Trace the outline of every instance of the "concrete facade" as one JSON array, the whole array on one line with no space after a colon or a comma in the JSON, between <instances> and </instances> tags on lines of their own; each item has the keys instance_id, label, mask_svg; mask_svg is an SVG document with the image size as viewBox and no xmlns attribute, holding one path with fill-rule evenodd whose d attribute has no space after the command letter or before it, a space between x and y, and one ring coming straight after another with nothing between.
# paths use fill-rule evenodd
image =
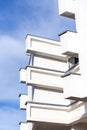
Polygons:
<instances>
[{"instance_id":1,"label":"concrete facade","mask_svg":"<svg viewBox=\"0 0 87 130\"><path fill-rule=\"evenodd\" d=\"M86 69L87 65L87 60L86 56L87 48L86 42L87 40L86 36L87 32L87 26L86 28L87 20L86 12L87 6L87 0L58 0L59 6L59 14L62 16L70 18L75 19L76 23L77 32L71 32L67 30L61 34L59 34L61 41L59 42L47 39L29 35L26 36L26 53L29 57L29 61L28 65L24 68L20 68L20 81L21 83L25 83L28 90L28 94L21 94L19 95L20 99L20 109L22 109L26 111L26 121L20 123L20 130L54 130L86 130L87 128L87 89L86 85L87 79Z\"/></svg>"}]
</instances>

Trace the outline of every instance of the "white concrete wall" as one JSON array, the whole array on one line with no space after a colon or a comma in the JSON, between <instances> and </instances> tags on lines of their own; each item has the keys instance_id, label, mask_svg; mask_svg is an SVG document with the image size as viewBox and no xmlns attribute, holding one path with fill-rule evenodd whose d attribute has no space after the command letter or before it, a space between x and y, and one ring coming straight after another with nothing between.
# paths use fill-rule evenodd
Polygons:
<instances>
[{"instance_id":1,"label":"white concrete wall","mask_svg":"<svg viewBox=\"0 0 87 130\"><path fill-rule=\"evenodd\" d=\"M28 100L28 95L21 94L19 97L20 97L20 109L26 109L26 105L25 104L29 99Z\"/></svg>"},{"instance_id":2,"label":"white concrete wall","mask_svg":"<svg viewBox=\"0 0 87 130\"><path fill-rule=\"evenodd\" d=\"M73 18L72 14L75 14L76 13L77 3L78 5L78 0L58 0L59 8L59 14L65 16L66 17Z\"/></svg>"},{"instance_id":3,"label":"white concrete wall","mask_svg":"<svg viewBox=\"0 0 87 130\"><path fill-rule=\"evenodd\" d=\"M34 61L33 65L39 67L51 69L62 71L66 71L68 68L67 62L55 60L56 59L52 60L54 59L49 59L44 57L34 56Z\"/></svg>"},{"instance_id":4,"label":"white concrete wall","mask_svg":"<svg viewBox=\"0 0 87 130\"><path fill-rule=\"evenodd\" d=\"M26 72L27 73L21 76L20 77L20 82L23 82L29 85L37 86L38 88L38 86L42 88L46 88L53 89L61 91L63 90L63 83L62 85L63 82L61 77L59 76L61 76L61 72L57 72L46 70L39 69L37 68L27 67L25 70ZM20 72L21 75L23 73L21 71L25 72L24 71L24 69L21 69Z\"/></svg>"},{"instance_id":5,"label":"white concrete wall","mask_svg":"<svg viewBox=\"0 0 87 130\"><path fill-rule=\"evenodd\" d=\"M27 104L26 119L28 121L33 121L46 122L57 123L61 123L66 124L68 122L68 118L66 118L66 120L65 121L64 117L67 117L68 114L66 111L67 110L62 110L61 112L61 108L60 108L56 106L46 105L36 104L32 103L34 104L29 103Z\"/></svg>"},{"instance_id":6,"label":"white concrete wall","mask_svg":"<svg viewBox=\"0 0 87 130\"><path fill-rule=\"evenodd\" d=\"M87 68L87 57L86 55L87 51L87 47L86 43L87 39L87 12L86 14L87 6L87 0L59 0L59 10L60 14L64 14L62 13L67 12L75 13L75 17L77 32L76 34L72 32L68 32L62 35L61 38L61 42L63 50L63 54L65 52L71 51L69 52L74 52L78 53L79 58L79 62L81 77L77 78L73 76L73 79L72 76L69 77L64 80L67 82L67 87L64 88L68 88L65 91L66 94L65 94L67 98L69 95L76 97L82 98L83 97L87 97L86 90L87 92L87 88L85 87L87 83L86 84L87 78L86 70ZM66 17L68 17L67 14ZM75 80L76 79L76 82Z\"/></svg>"},{"instance_id":7,"label":"white concrete wall","mask_svg":"<svg viewBox=\"0 0 87 130\"><path fill-rule=\"evenodd\" d=\"M85 71L86 73L87 59L86 61L87 57L86 59L87 46L86 44L87 38L86 33L87 35L87 12L86 14L87 6L87 1L85 0L59 0L59 8L60 12L75 12L75 17L77 32L76 36L75 37L77 38L72 37L76 34L71 34L71 32L68 32L68 34L65 34L61 36L62 40L61 41L61 45L63 40L64 49L65 48L66 48L65 46L69 47L66 49L70 50L72 49L79 53L79 57L80 63L81 72L82 74L86 74ZM64 46L64 42L65 40L65 44ZM71 45L71 49L70 47Z\"/></svg>"},{"instance_id":8,"label":"white concrete wall","mask_svg":"<svg viewBox=\"0 0 87 130\"><path fill-rule=\"evenodd\" d=\"M25 83L26 81L26 69L22 68L21 68L19 72L20 72L20 82Z\"/></svg>"},{"instance_id":9,"label":"white concrete wall","mask_svg":"<svg viewBox=\"0 0 87 130\"><path fill-rule=\"evenodd\" d=\"M78 33L67 31L67 32L62 35L61 34L60 40L61 38L61 45L62 53L69 52L73 53L71 52L75 53L78 53L79 51L79 47L78 47L80 43L80 42L77 41L79 40Z\"/></svg>"},{"instance_id":10,"label":"white concrete wall","mask_svg":"<svg viewBox=\"0 0 87 130\"><path fill-rule=\"evenodd\" d=\"M34 97L33 101L38 102L45 103L58 104L63 105L67 105L71 103L71 101L67 99L64 99L64 97L63 93L59 93L58 91L50 91L48 90L35 88L34 93Z\"/></svg>"},{"instance_id":11,"label":"white concrete wall","mask_svg":"<svg viewBox=\"0 0 87 130\"><path fill-rule=\"evenodd\" d=\"M35 51L41 52L53 54L58 54L56 55L60 54L61 50L61 48L60 43L56 41L50 40L43 38L33 36L29 36L29 34L26 38L26 51L28 51L32 49L33 50L37 50Z\"/></svg>"},{"instance_id":12,"label":"white concrete wall","mask_svg":"<svg viewBox=\"0 0 87 130\"><path fill-rule=\"evenodd\" d=\"M66 56L61 55L61 47L60 42L55 41L42 38L38 37L36 37L28 35L26 38L26 53L33 53L40 56L40 55L56 59L58 60L59 59L65 61L66 61Z\"/></svg>"},{"instance_id":13,"label":"white concrete wall","mask_svg":"<svg viewBox=\"0 0 87 130\"><path fill-rule=\"evenodd\" d=\"M71 75L66 77L65 77L63 81L64 81L64 97L66 98L73 97L82 98L86 98L87 96L87 91L86 82L87 80L85 76L83 77L84 76L75 75Z\"/></svg>"},{"instance_id":14,"label":"white concrete wall","mask_svg":"<svg viewBox=\"0 0 87 130\"><path fill-rule=\"evenodd\" d=\"M26 120L28 121L32 121L47 122L56 123L70 125L84 121L82 120L87 117L86 106L87 108L87 103L81 103L78 105L76 104L71 107L63 106L61 106L57 105L59 106L52 105L33 103L27 103Z\"/></svg>"}]
</instances>

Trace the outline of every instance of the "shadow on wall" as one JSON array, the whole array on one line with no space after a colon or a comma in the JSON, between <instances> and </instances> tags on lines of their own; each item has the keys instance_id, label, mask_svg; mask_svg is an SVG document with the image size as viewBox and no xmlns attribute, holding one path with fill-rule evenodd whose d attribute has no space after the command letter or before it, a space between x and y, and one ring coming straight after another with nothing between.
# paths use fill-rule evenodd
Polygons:
<instances>
[{"instance_id":1,"label":"shadow on wall","mask_svg":"<svg viewBox=\"0 0 87 130\"><path fill-rule=\"evenodd\" d=\"M47 123L38 123L40 124L36 124L35 128L39 130L71 130L71 126L65 126L57 124ZM33 130L34 130L34 129L33 128Z\"/></svg>"},{"instance_id":2,"label":"shadow on wall","mask_svg":"<svg viewBox=\"0 0 87 130\"><path fill-rule=\"evenodd\" d=\"M81 121L85 123L87 123L87 103L86 101L84 107L85 114L81 117ZM86 125L86 130L87 128L87 124Z\"/></svg>"},{"instance_id":3,"label":"shadow on wall","mask_svg":"<svg viewBox=\"0 0 87 130\"><path fill-rule=\"evenodd\" d=\"M83 115L80 119L78 124L74 125L71 130L87 130L87 102L83 102L85 103L84 108L85 115L84 113Z\"/></svg>"}]
</instances>

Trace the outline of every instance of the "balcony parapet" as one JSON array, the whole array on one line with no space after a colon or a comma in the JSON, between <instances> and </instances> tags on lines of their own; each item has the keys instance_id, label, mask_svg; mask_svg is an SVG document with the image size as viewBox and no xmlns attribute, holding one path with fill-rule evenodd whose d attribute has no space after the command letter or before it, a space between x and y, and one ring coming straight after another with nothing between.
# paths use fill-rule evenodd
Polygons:
<instances>
[{"instance_id":1,"label":"balcony parapet","mask_svg":"<svg viewBox=\"0 0 87 130\"><path fill-rule=\"evenodd\" d=\"M67 58L66 62L57 60L57 59L48 58L44 56L39 56L32 54L31 54L29 58L29 61L28 66L35 66L45 68L49 67L47 68L51 69L60 70L62 71L67 70L68 66L67 67L68 55Z\"/></svg>"},{"instance_id":2,"label":"balcony parapet","mask_svg":"<svg viewBox=\"0 0 87 130\"><path fill-rule=\"evenodd\" d=\"M87 88L85 86L87 80L85 76L81 75L72 75L65 77L63 81L64 83L64 97L68 99L74 100L87 101L87 95L86 91L87 93Z\"/></svg>"},{"instance_id":3,"label":"balcony parapet","mask_svg":"<svg viewBox=\"0 0 87 130\"><path fill-rule=\"evenodd\" d=\"M63 91L62 84L62 78L60 77L61 73L60 71L53 71L49 69L45 69L37 67L29 67L31 66L27 67L26 69L21 69L20 72L20 82L26 83L28 85L32 85L38 87L49 89L55 89L61 91ZM22 73L23 70L23 75Z\"/></svg>"},{"instance_id":4,"label":"balcony parapet","mask_svg":"<svg viewBox=\"0 0 87 130\"><path fill-rule=\"evenodd\" d=\"M79 42L77 41L79 41L78 37L79 39L78 33L70 31L66 31L62 34L58 34L60 35L61 42L62 54L68 55L69 56L73 56L79 53Z\"/></svg>"},{"instance_id":5,"label":"balcony parapet","mask_svg":"<svg viewBox=\"0 0 87 130\"><path fill-rule=\"evenodd\" d=\"M58 5L59 3L59 15L64 16L70 18L75 19L75 15L77 3L79 1L75 0L57 0L59 1Z\"/></svg>"},{"instance_id":6,"label":"balcony parapet","mask_svg":"<svg viewBox=\"0 0 87 130\"><path fill-rule=\"evenodd\" d=\"M20 70L20 82L22 83L26 83L28 85L33 85L33 86L42 88L46 89L50 89L57 90L61 92L63 92L63 86L64 86L63 82L63 78L61 78L62 74L66 73L64 72L66 71L62 71L49 69L39 67L31 66L27 66L24 70L23 68L21 69ZM77 75L79 74L73 73L70 74Z\"/></svg>"},{"instance_id":7,"label":"balcony parapet","mask_svg":"<svg viewBox=\"0 0 87 130\"><path fill-rule=\"evenodd\" d=\"M33 36L27 35L26 40L26 53L28 54L32 53L36 55L43 56L45 57L54 59L59 60L63 62L66 62L67 61L67 57L61 54L61 46L60 42L52 40L50 40L43 38Z\"/></svg>"},{"instance_id":8,"label":"balcony parapet","mask_svg":"<svg viewBox=\"0 0 87 130\"><path fill-rule=\"evenodd\" d=\"M26 105L25 104L28 100L28 95L24 94L21 94L19 95L20 99L20 109L22 110L26 110Z\"/></svg>"},{"instance_id":9,"label":"balcony parapet","mask_svg":"<svg viewBox=\"0 0 87 130\"><path fill-rule=\"evenodd\" d=\"M74 124L72 123L78 122L78 123L82 121L84 117L87 118L87 111L84 109L87 105L87 103L81 102L73 102L73 104L65 105L60 105L62 104L57 105L49 104L42 103L32 102L27 102L26 105L27 105L26 114L27 121L34 122L44 122L57 123L67 125ZM64 117L67 117L65 121Z\"/></svg>"}]
</instances>

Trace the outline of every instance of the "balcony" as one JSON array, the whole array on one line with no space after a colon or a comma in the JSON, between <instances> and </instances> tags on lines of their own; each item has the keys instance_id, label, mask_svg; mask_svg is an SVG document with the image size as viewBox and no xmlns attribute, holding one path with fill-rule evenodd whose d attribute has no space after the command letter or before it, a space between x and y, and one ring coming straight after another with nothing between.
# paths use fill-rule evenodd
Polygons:
<instances>
[{"instance_id":1,"label":"balcony","mask_svg":"<svg viewBox=\"0 0 87 130\"><path fill-rule=\"evenodd\" d=\"M35 67L27 66L26 69L20 69L20 82L25 83L28 85L32 85L38 87L47 89L51 89L58 90L62 92L63 90L63 83L62 85L63 81L62 81L63 79L61 78L61 74L65 72L54 70L48 69L37 67Z\"/></svg>"},{"instance_id":2,"label":"balcony","mask_svg":"<svg viewBox=\"0 0 87 130\"><path fill-rule=\"evenodd\" d=\"M26 105L25 104L28 100L28 95L22 94L19 95L20 99L20 109L25 110L26 109Z\"/></svg>"},{"instance_id":3,"label":"balcony","mask_svg":"<svg viewBox=\"0 0 87 130\"><path fill-rule=\"evenodd\" d=\"M77 33L69 31L65 31L64 33L59 35L61 39L61 43L62 53L63 54L70 56L72 56L76 55L79 51L79 46L80 42L78 38L79 38Z\"/></svg>"},{"instance_id":4,"label":"balcony","mask_svg":"<svg viewBox=\"0 0 87 130\"><path fill-rule=\"evenodd\" d=\"M61 47L60 42L55 41L46 39L33 36L27 35L26 40L26 53L29 53L27 54L32 53L33 53L33 54L42 56L55 59L59 60L64 61L66 62L66 58L68 57L61 55Z\"/></svg>"},{"instance_id":5,"label":"balcony","mask_svg":"<svg viewBox=\"0 0 87 130\"><path fill-rule=\"evenodd\" d=\"M86 114L87 103L81 102L74 102L68 105L58 104L57 105L53 104L40 103L36 102L27 102L26 105L27 106L26 109L27 107L26 112L26 120L30 122L45 123L55 123L53 124L57 123L61 125L61 124L64 125L68 125L81 122L87 122L87 112ZM64 118L65 116L66 118L66 119Z\"/></svg>"},{"instance_id":6,"label":"balcony","mask_svg":"<svg viewBox=\"0 0 87 130\"><path fill-rule=\"evenodd\" d=\"M65 77L63 81L64 81L64 97L68 99L76 100L83 101L87 101L87 87L85 85L87 81L86 77L81 75L72 75Z\"/></svg>"},{"instance_id":7,"label":"balcony","mask_svg":"<svg viewBox=\"0 0 87 130\"><path fill-rule=\"evenodd\" d=\"M76 6L78 1L76 0L58 0L59 2L59 13L62 17L63 16L75 19L75 12Z\"/></svg>"},{"instance_id":8,"label":"balcony","mask_svg":"<svg viewBox=\"0 0 87 130\"><path fill-rule=\"evenodd\" d=\"M63 124L61 123L66 124L67 124L68 120L68 117L66 120L63 118L68 116L67 109L66 107L63 108L62 106L58 106L54 105L54 106L51 104L48 105L48 104L41 103L43 104L39 103L27 102L26 106L27 105L26 109L27 107L26 111L26 115L27 121L31 121L34 122L32 121L43 122L58 123Z\"/></svg>"},{"instance_id":9,"label":"balcony","mask_svg":"<svg viewBox=\"0 0 87 130\"><path fill-rule=\"evenodd\" d=\"M18 71L20 71L20 82L25 83L26 81L26 69L22 68Z\"/></svg>"}]
</instances>

